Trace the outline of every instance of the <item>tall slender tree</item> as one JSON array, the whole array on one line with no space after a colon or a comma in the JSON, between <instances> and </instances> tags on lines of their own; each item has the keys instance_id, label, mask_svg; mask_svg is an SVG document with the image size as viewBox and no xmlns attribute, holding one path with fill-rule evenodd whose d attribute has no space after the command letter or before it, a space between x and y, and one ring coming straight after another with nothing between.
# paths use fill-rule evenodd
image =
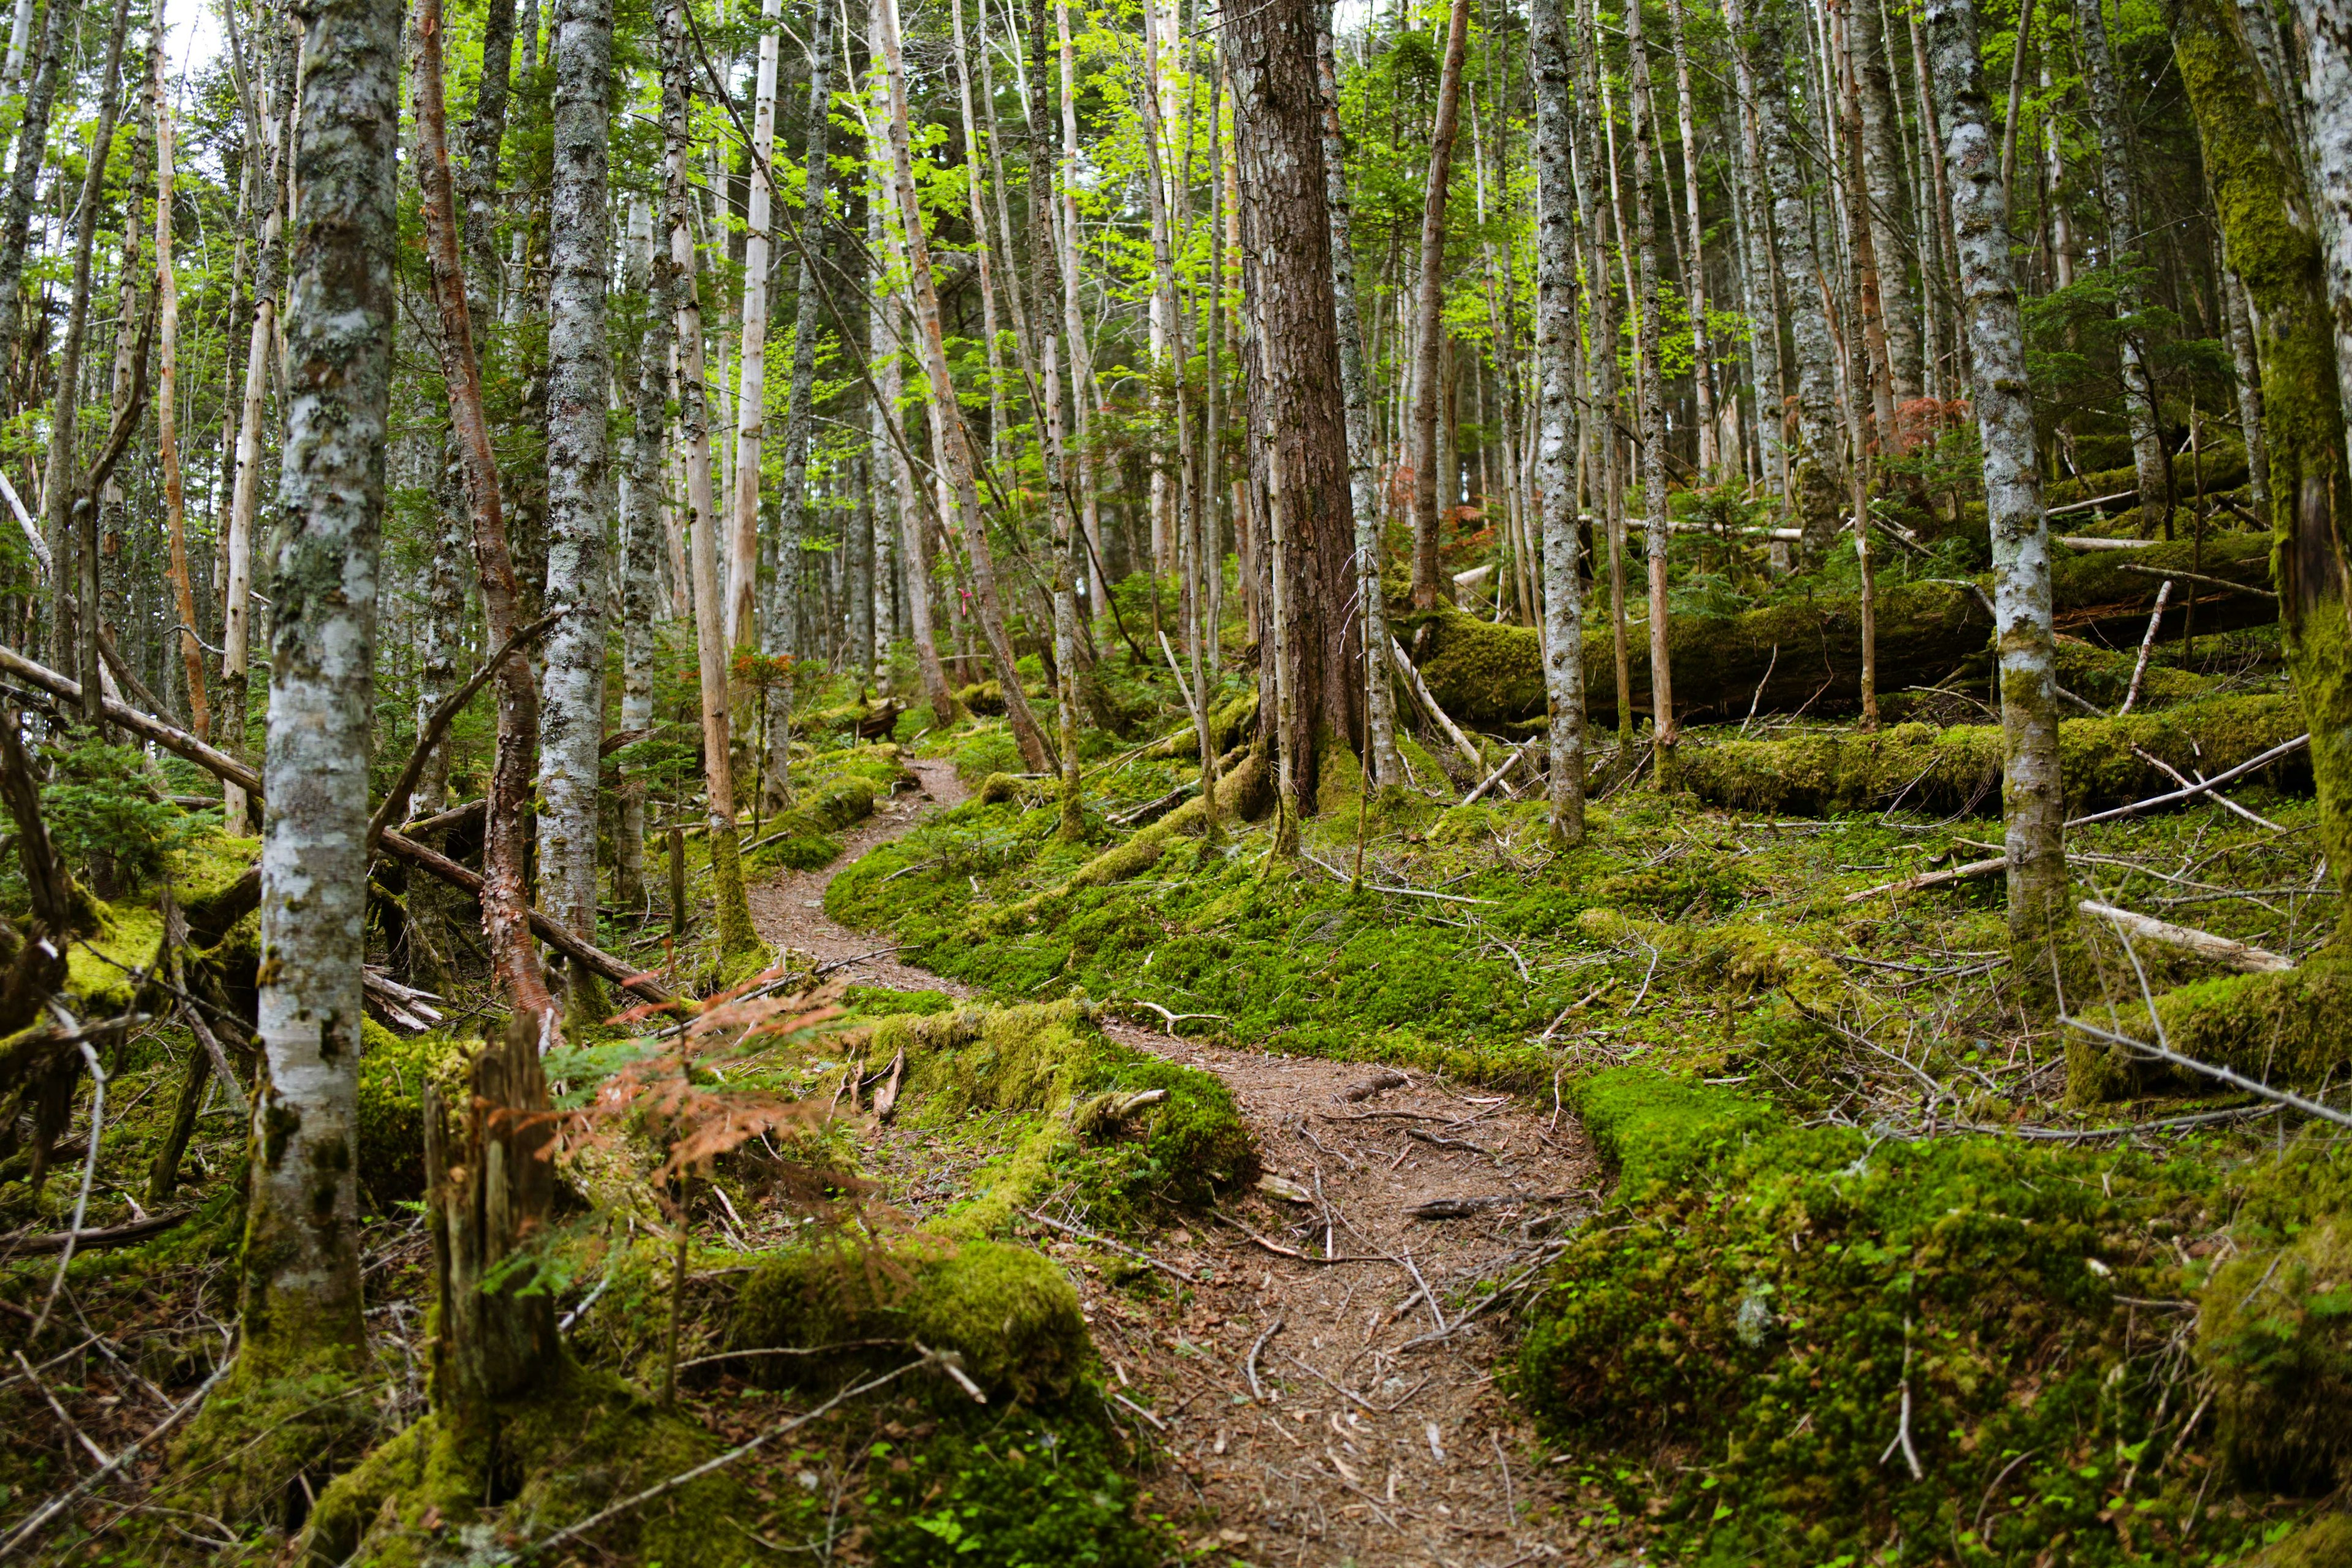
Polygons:
<instances>
[{"instance_id":1,"label":"tall slender tree","mask_svg":"<svg viewBox=\"0 0 2352 1568\"><path fill-rule=\"evenodd\" d=\"M1529 30L1534 95L1533 155L1536 167L1536 342L1538 395L1537 496L1543 555L1542 644L1547 693L1549 826L1553 841L1565 848L1584 839L1585 707L1581 584L1574 479L1577 265L1574 238L1570 42L1560 0L1532 0Z\"/></svg>"},{"instance_id":2,"label":"tall slender tree","mask_svg":"<svg viewBox=\"0 0 2352 1568\"><path fill-rule=\"evenodd\" d=\"M1448 183L1457 126L1468 23L1468 0L1452 0L1431 133L1430 158L1424 189L1417 291L1413 387L1413 529L1412 601L1416 609L1434 608L1443 592L1439 584L1440 512L1454 501L1453 476L1439 476L1440 372Z\"/></svg>"}]
</instances>

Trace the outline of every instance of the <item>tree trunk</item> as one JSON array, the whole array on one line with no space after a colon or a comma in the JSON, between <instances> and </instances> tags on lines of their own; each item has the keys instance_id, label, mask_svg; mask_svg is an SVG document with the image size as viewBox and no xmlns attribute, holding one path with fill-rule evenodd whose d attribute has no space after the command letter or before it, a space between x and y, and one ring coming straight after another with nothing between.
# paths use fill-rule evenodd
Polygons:
<instances>
[{"instance_id":1,"label":"tree trunk","mask_svg":"<svg viewBox=\"0 0 2352 1568\"><path fill-rule=\"evenodd\" d=\"M1763 491L1786 508L1789 503L1785 439L1788 383L1769 222L1762 206L1768 188L1763 171L1759 126L1748 49L1735 47L1732 56L1741 131L1741 182L1735 194L1741 234L1745 302L1749 321L1750 370L1756 410L1758 468ZM1736 3L1727 15L1736 29L1738 26Z\"/></svg>"},{"instance_id":2,"label":"tree trunk","mask_svg":"<svg viewBox=\"0 0 2352 1568\"><path fill-rule=\"evenodd\" d=\"M772 179L782 0L761 0L750 161L739 358L732 504L730 510L725 628L730 650L756 642L759 518L765 400L765 353L770 310L769 274L773 197ZM784 582L778 602L792 606L798 565L796 559L782 567ZM822 139L823 115L813 121L812 134ZM819 0L819 16L828 16L830 7ZM785 638L786 647L798 643L797 635Z\"/></svg>"},{"instance_id":3,"label":"tree trunk","mask_svg":"<svg viewBox=\"0 0 2352 1568\"><path fill-rule=\"evenodd\" d=\"M1637 398L1644 499L1653 713L1654 776L1661 789L1671 789L1675 782L1674 754L1678 739L1672 695L1667 579L1670 531L1665 468L1666 431L1662 371L1664 290L1657 257L1653 164L1659 136L1638 7L1628 7L1625 19L1632 66L1632 124L1635 242L1639 258L1641 291L1637 305Z\"/></svg>"},{"instance_id":4,"label":"tree trunk","mask_svg":"<svg viewBox=\"0 0 2352 1568\"><path fill-rule=\"evenodd\" d=\"M43 167L58 75L64 68L67 35L75 11L68 0L50 0L44 22L39 53L24 100L4 212L0 214L0 384L14 384L16 351L21 332L23 275L39 175Z\"/></svg>"},{"instance_id":5,"label":"tree trunk","mask_svg":"<svg viewBox=\"0 0 2352 1568\"><path fill-rule=\"evenodd\" d=\"M1324 133L1323 140L1341 389L1344 405L1358 601L1361 606L1363 647L1374 652L1362 668L1368 786L1403 785L1408 777L1396 742L1393 685L1386 661L1375 656L1390 643L1382 569L1383 512L1367 383L1352 248L1351 207L1346 179L1333 45L1327 19L1317 34Z\"/></svg>"},{"instance_id":6,"label":"tree trunk","mask_svg":"<svg viewBox=\"0 0 2352 1568\"><path fill-rule=\"evenodd\" d=\"M2138 227L2124 111L2104 14L2104 0L2077 0L2076 19L2091 116L2101 146L2099 192L2109 240L2105 258L2112 276L2117 311L2125 321L2116 344L2122 370L2125 410L2132 442L2140 507L2140 534L2150 537L2170 522L2168 465L2145 330L2138 322L2146 305L2136 274Z\"/></svg>"},{"instance_id":7,"label":"tree trunk","mask_svg":"<svg viewBox=\"0 0 2352 1568\"><path fill-rule=\"evenodd\" d=\"M465 163L457 176L457 195L464 204L464 250L471 310L476 320L495 320L498 305L495 288L499 277L496 242L501 145L507 121L515 27L514 0L487 0L484 9L481 62L474 110L465 139ZM536 54L536 6L528 19L533 36L530 47Z\"/></svg>"},{"instance_id":8,"label":"tree trunk","mask_svg":"<svg viewBox=\"0 0 2352 1568\"><path fill-rule=\"evenodd\" d=\"M1586 342L1586 391L1580 444L1590 454L1587 465L1607 547L1616 716L1622 745L1633 734L1632 667L1625 608L1624 532L1618 433L1617 345L1620 338L1602 224L1614 175L1603 158L1598 128L1604 112L1599 73L1600 49L1598 25L1592 0L1576 0L1579 113L1576 117L1577 220L1585 240L1586 298L1591 317Z\"/></svg>"},{"instance_id":9,"label":"tree trunk","mask_svg":"<svg viewBox=\"0 0 2352 1568\"><path fill-rule=\"evenodd\" d=\"M599 769L604 721L605 621L610 570L606 524L614 501L607 429L612 392L604 308L610 257L607 149L611 127L612 0L557 0L551 49L555 69L550 208L547 452L549 559L543 605L566 612L546 636L539 764L538 866L542 912L587 942L597 941ZM602 1017L603 993L596 980L574 964L566 974L567 1007L575 1025Z\"/></svg>"},{"instance_id":10,"label":"tree trunk","mask_svg":"<svg viewBox=\"0 0 2352 1568\"><path fill-rule=\"evenodd\" d=\"M86 718L95 723L101 713L105 679L100 651L101 626L99 595L98 519L93 509L81 502L75 440L83 348L92 293L92 254L119 105L121 52L128 24L128 0L116 0L100 79L100 98L85 170L75 232L71 292L56 369L57 406L52 414L45 482L47 521L53 561L53 634L62 652L79 656L58 662L58 668L79 668ZM79 637L68 644L68 631L78 627Z\"/></svg>"},{"instance_id":11,"label":"tree trunk","mask_svg":"<svg viewBox=\"0 0 2352 1568\"><path fill-rule=\"evenodd\" d=\"M806 468L814 426L813 402L821 288L814 259L827 237L826 190L830 169L826 141L832 94L834 6L820 0L814 10L800 243L802 247L796 294L794 350L785 412L778 542L778 614L763 630L763 652L798 657L810 651L793 609L807 528ZM789 687L770 689L766 720L771 738L788 731ZM772 757L767 770L780 779L782 772ZM772 34L762 40L764 51L773 43Z\"/></svg>"},{"instance_id":12,"label":"tree trunk","mask_svg":"<svg viewBox=\"0 0 2352 1568\"><path fill-rule=\"evenodd\" d=\"M1314 798L1323 746L1356 744L1361 662L1358 620L1349 612L1356 562L1323 153L1323 114L1316 52L1317 8L1312 0L1270 0L1232 18L1228 38L1235 113L1244 289L1255 321L1245 349L1250 394L1253 460L1280 511L1280 602L1267 607L1281 622L1265 642L1286 652L1280 688L1292 719L1281 742L1290 756L1302 808ZM1262 709L1261 731L1273 738L1278 702Z\"/></svg>"},{"instance_id":13,"label":"tree trunk","mask_svg":"<svg viewBox=\"0 0 2352 1568\"><path fill-rule=\"evenodd\" d=\"M1697 422L1698 479L1703 484L1716 481L1721 461L1717 441L1717 427L1710 355L1711 331L1708 324L1696 129L1690 63L1682 0L1670 0L1668 10L1671 45L1675 68L1679 128L1682 142L1689 247L1685 275L1687 314L1693 336L1693 382Z\"/></svg>"},{"instance_id":14,"label":"tree trunk","mask_svg":"<svg viewBox=\"0 0 2352 1568\"><path fill-rule=\"evenodd\" d=\"M422 0L418 13L417 118L427 249L440 322L439 349L464 471L487 637L492 647L503 646L519 630L517 582L507 536L499 474L490 442L467 300L446 134L439 0ZM535 1015L552 1008L530 930L526 877L525 812L530 793L538 733L538 695L527 658L507 660L498 672L498 736L488 800L481 916L495 975L518 1012Z\"/></svg>"},{"instance_id":15,"label":"tree trunk","mask_svg":"<svg viewBox=\"0 0 2352 1568\"><path fill-rule=\"evenodd\" d=\"M2026 369L2023 331L1995 137L1990 124L1973 0L1928 0L1926 20L1937 110L1952 184L1951 224L1971 362L1993 558L1995 617L2004 748L2003 793L2011 941L2019 975L2037 977L2049 967L2048 949L2069 921L2063 843L2064 797L2060 779L2049 543Z\"/></svg>"},{"instance_id":16,"label":"tree trunk","mask_svg":"<svg viewBox=\"0 0 2352 1568\"><path fill-rule=\"evenodd\" d=\"M1416 609L1434 608L1442 594L1439 563L1440 505L1449 507L1454 495L1449 485L1441 502L1437 433L1440 412L1439 366L1446 229L1446 199L1466 42L1469 0L1453 0L1434 112L1422 225L1416 321L1413 420L1413 531L1412 604Z\"/></svg>"},{"instance_id":17,"label":"tree trunk","mask_svg":"<svg viewBox=\"0 0 2352 1568\"><path fill-rule=\"evenodd\" d=\"M1742 43L1753 85L1759 147L1769 188L1780 269L1780 296L1795 353L1797 378L1796 441L1789 456L1790 492L1806 557L1817 559L1837 532L1841 502L1837 468L1835 348L1822 291L1826 272L1818 256L1805 195L1814 182L1796 151L1787 117L1788 89L1779 0L1746 0L1751 8Z\"/></svg>"},{"instance_id":18,"label":"tree trunk","mask_svg":"<svg viewBox=\"0 0 2352 1568\"><path fill-rule=\"evenodd\" d=\"M1898 405L1923 395L1922 357L1918 314L1905 258L1914 251L1906 237L1906 179L1899 139L1900 115L1894 94L1885 16L1875 0L1853 0L1849 17L1861 121L1863 177L1856 188L1857 198L1864 195L1876 268L1876 282L1892 399ZM1893 428L1881 428L1881 442L1892 438Z\"/></svg>"},{"instance_id":19,"label":"tree trunk","mask_svg":"<svg viewBox=\"0 0 2352 1568\"><path fill-rule=\"evenodd\" d=\"M718 574L717 542L720 522L713 494L705 351L688 173L689 66L686 0L667 0L662 16L663 119L667 150L667 205L677 313L680 444L685 460L688 524L691 531L691 574L697 637L709 850L720 950L730 956L759 951L742 878L737 836L737 803L731 754L728 656Z\"/></svg>"},{"instance_id":20,"label":"tree trunk","mask_svg":"<svg viewBox=\"0 0 2352 1568\"><path fill-rule=\"evenodd\" d=\"M2245 22L2225 0L2184 0L2176 12L2175 52L2197 121L2231 268L2243 279L2253 316L2262 376L2274 565L2290 674L2311 729L2313 770L2319 799L2318 841L2335 884L2352 892L2352 651L2347 618L2344 539L2352 523L2352 471L2347 471L2345 416L2328 266L2347 241L2340 192L2313 204L2302 158L2244 33ZM2323 88L2340 67L2315 47L2314 88ZM2340 89L2313 110L2322 125L2344 111L2345 94ZM2340 915L2334 947L2341 952L2352 930L2352 916ZM2326 47L2341 49L2340 28Z\"/></svg>"},{"instance_id":21,"label":"tree trunk","mask_svg":"<svg viewBox=\"0 0 2352 1568\"><path fill-rule=\"evenodd\" d=\"M891 510L907 582L908 634L916 654L919 674L935 727L944 729L957 721L962 710L950 689L934 626L929 557L924 543L923 511L904 437L899 405L903 393L903 346L891 321L898 310L881 268L886 255L894 272L903 268L896 234L885 219L883 201L870 195L867 203L868 255L876 259L869 274L869 356L878 367L879 401L871 410L877 486L880 484L885 464L890 478ZM878 129L869 140L869 159L878 165L887 154Z\"/></svg>"},{"instance_id":22,"label":"tree trunk","mask_svg":"<svg viewBox=\"0 0 2352 1568\"><path fill-rule=\"evenodd\" d=\"M268 804L261 856L259 1037L265 1067L252 1114L253 1184L246 1227L242 1377L363 1363L356 1144L374 642L396 275L400 5L396 0L321 0L307 16L291 172L303 195L290 235L286 342L286 432L272 574L275 603L263 791Z\"/></svg>"},{"instance_id":23,"label":"tree trunk","mask_svg":"<svg viewBox=\"0 0 2352 1568\"><path fill-rule=\"evenodd\" d=\"M1537 481L1543 547L1542 646L1546 676L1550 831L1555 845L1571 847L1584 840L1585 708L1581 589L1572 452L1577 266L1573 237L1570 44L1560 0L1532 0L1530 31L1534 96L1533 159L1536 167L1537 374L1540 399Z\"/></svg>"},{"instance_id":24,"label":"tree trunk","mask_svg":"<svg viewBox=\"0 0 2352 1568\"><path fill-rule=\"evenodd\" d=\"M164 48L159 45L151 50L157 153L157 202L155 238L158 298L158 365L156 405L173 606L179 626L183 676L192 731L200 741L210 741L211 719L191 564L186 544L184 478L177 430L178 298L173 253L173 208L175 173L171 109L164 88Z\"/></svg>"},{"instance_id":25,"label":"tree trunk","mask_svg":"<svg viewBox=\"0 0 2352 1568\"><path fill-rule=\"evenodd\" d=\"M2305 55L2301 124L2306 164L2306 180L2318 209L2315 218L2320 242L2328 299L2333 309L2340 405L2352 409L2352 13L2344 0L2294 0L2293 12Z\"/></svg>"},{"instance_id":26,"label":"tree trunk","mask_svg":"<svg viewBox=\"0 0 2352 1568\"><path fill-rule=\"evenodd\" d=\"M958 403L946 351L929 244L913 181L909 123L894 0L880 0L878 33L884 58L889 100L887 128L892 159L892 183L908 258L908 284L916 319L918 345L930 386L933 433L968 550L981 628L1003 693L1007 717L1031 772L1052 772L1054 755L1022 690L978 494L968 431Z\"/></svg>"}]
</instances>

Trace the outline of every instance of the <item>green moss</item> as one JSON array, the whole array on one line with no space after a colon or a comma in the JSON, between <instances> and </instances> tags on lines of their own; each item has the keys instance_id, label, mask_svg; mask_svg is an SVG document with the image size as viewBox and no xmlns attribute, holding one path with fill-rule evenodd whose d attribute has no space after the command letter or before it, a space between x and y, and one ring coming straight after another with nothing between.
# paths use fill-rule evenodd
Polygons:
<instances>
[{"instance_id":1,"label":"green moss","mask_svg":"<svg viewBox=\"0 0 2352 1568\"><path fill-rule=\"evenodd\" d=\"M2278 1083L2321 1083L2352 1061L2352 1037L2343 1024L2352 1014L2352 961L2326 952L2284 973L2232 975L2203 980L2157 996L2163 1043L2179 1054ZM2077 1104L2087 1104L2156 1090L2209 1093L2220 1090L2215 1080L2166 1064L2138 1059L2126 1047L2074 1033L2068 1042L2068 1095ZM2139 1039L2158 1038L2144 1005L2119 1008L2111 1032Z\"/></svg>"},{"instance_id":2,"label":"green moss","mask_svg":"<svg viewBox=\"0 0 2352 1568\"><path fill-rule=\"evenodd\" d=\"M729 1337L730 1348L818 1347L877 1339L896 1342L887 1346L856 1346L809 1357L762 1357L745 1361L750 1376L774 1383L825 1387L905 1362L908 1342L960 1353L968 1374L996 1402L1051 1403L1075 1393L1094 1354L1076 1289L1055 1264L1029 1248L977 1239L956 1241L918 1233L865 1247L822 1243L763 1262L739 1294ZM934 1391L950 1408L967 1397L943 1378Z\"/></svg>"},{"instance_id":3,"label":"green moss","mask_svg":"<svg viewBox=\"0 0 2352 1568\"><path fill-rule=\"evenodd\" d=\"M99 911L99 928L83 940L73 943L68 952L68 984L94 1016L116 1015L131 1010L136 995L131 972L143 971L153 962L163 936L163 921L156 909L134 905L115 905L93 900Z\"/></svg>"},{"instance_id":4,"label":"green moss","mask_svg":"<svg viewBox=\"0 0 2352 1568\"><path fill-rule=\"evenodd\" d=\"M265 1365L250 1345L171 1447L165 1497L235 1525L281 1528L300 1520L309 1499L364 1452L378 1427L375 1407L364 1382L337 1358L320 1358L311 1364Z\"/></svg>"},{"instance_id":5,"label":"green moss","mask_svg":"<svg viewBox=\"0 0 2352 1568\"><path fill-rule=\"evenodd\" d=\"M2198 1461L2165 1463L2180 1438L2159 1378L2131 1358L2152 1351L2113 1299L2177 1294L2172 1256L2140 1227L2178 1198L2171 1176L2099 1157L1991 1140L1885 1141L1848 1127L1797 1127L1742 1095L1618 1070L1577 1088L1589 1131L1622 1170L1616 1214L1570 1244L1545 1292L1529 1306L1513 1386L1548 1434L1580 1452L1605 1451L1619 1504L1656 1520L1660 1556L1707 1563L1861 1561L1886 1541L1957 1545L1960 1562L2023 1563L2055 1548L2072 1563L2121 1562L2175 1534L2198 1500ZM1908 1399L1908 1433L1925 1477L1915 1484L1895 1443ZM2217 1520L2199 1545L2225 1550L2244 1528ZM1626 1451L1658 1453L1654 1468L1626 1464Z\"/></svg>"},{"instance_id":6,"label":"green moss","mask_svg":"<svg viewBox=\"0 0 2352 1568\"><path fill-rule=\"evenodd\" d=\"M2333 1512L2324 1514L2278 1541L2250 1560L2251 1568L2344 1568L2352 1563L2352 1514Z\"/></svg>"},{"instance_id":7,"label":"green moss","mask_svg":"<svg viewBox=\"0 0 2352 1568\"><path fill-rule=\"evenodd\" d=\"M1151 1568L1180 1558L1182 1543L1159 1517L1138 1517L1149 1496L1118 1470L1115 1446L1094 1424L1043 1421L1026 1413L1017 1413L982 1430L951 1426L914 1435L907 1443L875 1446L866 1546L878 1568L931 1568L947 1562L976 1568Z\"/></svg>"},{"instance_id":8,"label":"green moss","mask_svg":"<svg viewBox=\"0 0 2352 1568\"><path fill-rule=\"evenodd\" d=\"M882 1017L903 1014L932 1016L954 1010L957 1000L942 990L901 990L875 986L855 985L845 988L841 1002L845 1008L862 1017Z\"/></svg>"},{"instance_id":9,"label":"green moss","mask_svg":"<svg viewBox=\"0 0 2352 1568\"><path fill-rule=\"evenodd\" d=\"M437 1032L407 1037L396 1037L370 1018L362 1022L363 1044L359 1073L357 1118L360 1176L369 1194L380 1207L420 1198L425 1191L422 1095L428 1083L438 1089L448 1105L463 1104L473 1050L468 1043Z\"/></svg>"},{"instance_id":10,"label":"green moss","mask_svg":"<svg viewBox=\"0 0 2352 1568\"><path fill-rule=\"evenodd\" d=\"M1874 733L1830 730L1776 740L1708 742L1696 736L1682 747L1685 786L1707 803L1769 814L1817 815L1899 807L1918 814L1973 813L1998 816L2003 742L1999 726L1906 723ZM2119 719L2070 719L2060 724L2061 771L2070 813L2078 814L2169 792L2179 784L2134 753L2135 746L2180 764L2192 760L2210 775L2304 733L2307 721L2292 697L2274 694L2210 698L2160 712L2137 712ZM2310 787L2310 760L2300 752L2269 765L2261 781L2281 790Z\"/></svg>"},{"instance_id":11,"label":"green moss","mask_svg":"<svg viewBox=\"0 0 2352 1568\"><path fill-rule=\"evenodd\" d=\"M714 1440L690 1422L664 1412L611 1374L569 1366L554 1387L495 1405L485 1422L464 1426L436 1414L407 1428L326 1490L293 1555L298 1563L398 1568L472 1558L488 1540L525 1541L572 1525L620 1498L685 1471L718 1451ZM671 1568L729 1568L770 1557L753 1532L765 1508L738 1479L719 1471L626 1511L590 1539L604 1555Z\"/></svg>"},{"instance_id":12,"label":"green moss","mask_svg":"<svg viewBox=\"0 0 2352 1568\"><path fill-rule=\"evenodd\" d=\"M2197 1356L2211 1382L2223 1450L2242 1482L2294 1495L2323 1495L2352 1480L2352 1214L2340 1214L2315 1223L2287 1246L2252 1249L2223 1267L2203 1292L2198 1319Z\"/></svg>"}]
</instances>

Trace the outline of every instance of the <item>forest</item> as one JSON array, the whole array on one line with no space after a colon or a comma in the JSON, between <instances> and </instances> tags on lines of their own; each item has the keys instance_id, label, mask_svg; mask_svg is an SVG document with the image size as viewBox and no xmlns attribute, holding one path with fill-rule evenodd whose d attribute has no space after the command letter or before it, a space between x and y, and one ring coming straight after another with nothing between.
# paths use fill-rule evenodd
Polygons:
<instances>
[{"instance_id":1,"label":"forest","mask_svg":"<svg viewBox=\"0 0 2352 1568\"><path fill-rule=\"evenodd\" d=\"M0 31L0 1561L66 1564L1518 1568L1539 1563L2352 1566L2352 0L12 0Z\"/></svg>"}]
</instances>

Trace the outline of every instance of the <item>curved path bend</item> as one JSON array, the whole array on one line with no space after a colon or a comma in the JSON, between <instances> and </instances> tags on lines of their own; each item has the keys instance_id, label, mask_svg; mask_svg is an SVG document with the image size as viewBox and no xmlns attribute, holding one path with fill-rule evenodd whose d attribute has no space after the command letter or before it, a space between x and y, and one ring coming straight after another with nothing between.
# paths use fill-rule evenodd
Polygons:
<instances>
[{"instance_id":1,"label":"curved path bend","mask_svg":"<svg viewBox=\"0 0 2352 1568\"><path fill-rule=\"evenodd\" d=\"M1412 1073L1407 1083L1362 1094L1376 1067L1222 1047L1113 1022L1108 1029L1123 1042L1214 1073L1231 1087L1270 1171L1310 1194L1303 1204L1260 1193L1227 1207L1259 1240L1217 1219L1160 1231L1139 1251L1192 1277L1213 1270L1183 1308L1116 1289L1101 1272L1113 1253L1039 1226L1034 1238L1076 1279L1123 1419L1152 1425L1170 1464L1155 1480L1160 1504L1218 1563L1482 1567L1598 1559L1604 1546L1579 1527L1580 1502L1533 1451L1525 1425L1493 1384L1507 1344L1496 1317L1465 1310L1473 1279L1509 1280L1544 1257L1544 1232L1579 1212L1575 1204L1502 1206L1435 1221L1406 1212L1431 1200L1581 1193L1589 1204L1601 1172L1580 1130L1555 1107L1540 1108ZM834 867L773 878L751 890L754 919L765 939L838 962L860 983L973 994L968 987L875 952L880 941L832 921L823 897L835 870L967 795L946 761L912 762L923 790L887 801L848 837ZM939 1140L892 1128L877 1152L885 1192L913 1212L952 1199L958 1181Z\"/></svg>"}]
</instances>

